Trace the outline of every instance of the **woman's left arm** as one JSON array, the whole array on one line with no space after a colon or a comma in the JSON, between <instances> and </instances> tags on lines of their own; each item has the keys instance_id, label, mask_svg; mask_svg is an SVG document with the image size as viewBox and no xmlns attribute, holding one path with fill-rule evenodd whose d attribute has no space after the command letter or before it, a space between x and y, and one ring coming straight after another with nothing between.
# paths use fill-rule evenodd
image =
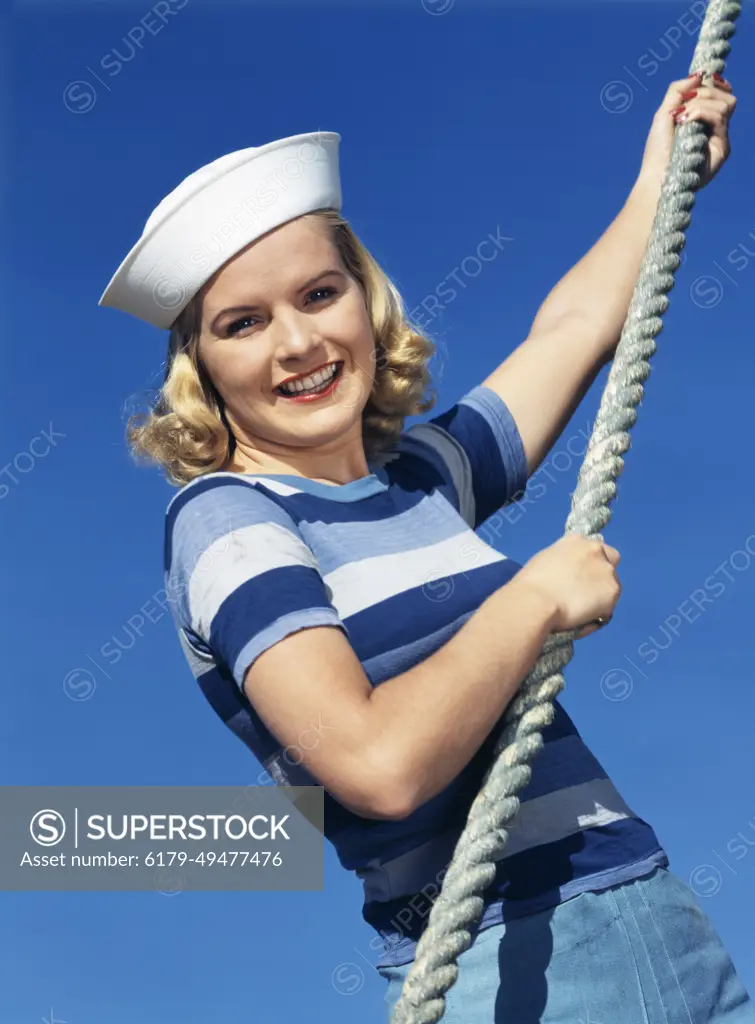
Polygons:
<instances>
[{"instance_id":1,"label":"woman's left arm","mask_svg":"<svg viewBox=\"0 0 755 1024\"><path fill-rule=\"evenodd\" d=\"M508 405L521 435L528 464L528 476L535 472L554 444L603 366L610 361L620 338L653 223L672 148L675 125L689 119L702 121L711 127L707 165L702 174L703 186L712 179L729 156L728 122L737 103L728 82L717 76L712 86L702 86L698 75L673 83L654 118L645 149L639 176L621 212L591 250L559 281L539 309L529 335L483 383L497 393Z\"/></svg>"}]
</instances>

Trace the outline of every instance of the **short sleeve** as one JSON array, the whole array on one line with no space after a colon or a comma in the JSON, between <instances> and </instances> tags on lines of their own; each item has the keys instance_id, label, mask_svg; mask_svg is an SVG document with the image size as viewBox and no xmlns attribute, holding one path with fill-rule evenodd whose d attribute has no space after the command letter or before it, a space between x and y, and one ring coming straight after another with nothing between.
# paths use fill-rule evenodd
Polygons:
<instances>
[{"instance_id":1,"label":"short sleeve","mask_svg":"<svg viewBox=\"0 0 755 1024\"><path fill-rule=\"evenodd\" d=\"M165 570L167 594L173 595L174 617L189 639L198 638L230 671L241 689L247 672L259 655L286 636L308 627L333 624L348 633L331 600L312 549L306 544L294 520L283 508L242 477L224 476L196 481L178 493L167 508L165 534Z\"/></svg>"},{"instance_id":2,"label":"short sleeve","mask_svg":"<svg viewBox=\"0 0 755 1024\"><path fill-rule=\"evenodd\" d=\"M410 445L424 447L427 457L431 458L450 482L457 499L457 510L474 530L506 503L522 497L528 477L527 462L521 437L508 406L492 389L481 385L472 389L447 411L423 423L411 426L403 436Z\"/></svg>"}]
</instances>

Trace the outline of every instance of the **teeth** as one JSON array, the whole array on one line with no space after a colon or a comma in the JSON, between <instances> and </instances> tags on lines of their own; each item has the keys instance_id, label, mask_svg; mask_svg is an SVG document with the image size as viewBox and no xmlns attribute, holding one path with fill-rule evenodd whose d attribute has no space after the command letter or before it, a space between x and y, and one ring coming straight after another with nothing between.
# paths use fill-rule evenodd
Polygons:
<instances>
[{"instance_id":1,"label":"teeth","mask_svg":"<svg viewBox=\"0 0 755 1024\"><path fill-rule=\"evenodd\" d=\"M327 367L310 376L285 384L279 386L281 390L287 393L294 394L311 390L328 381L334 376L337 370L337 363L332 363Z\"/></svg>"}]
</instances>

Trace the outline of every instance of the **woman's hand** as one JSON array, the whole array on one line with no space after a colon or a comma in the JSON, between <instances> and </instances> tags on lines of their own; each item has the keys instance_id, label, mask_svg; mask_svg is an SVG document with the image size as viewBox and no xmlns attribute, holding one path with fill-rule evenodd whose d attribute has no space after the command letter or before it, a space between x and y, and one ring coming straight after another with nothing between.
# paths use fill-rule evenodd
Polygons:
<instances>
[{"instance_id":1,"label":"woman's hand","mask_svg":"<svg viewBox=\"0 0 755 1024\"><path fill-rule=\"evenodd\" d=\"M621 556L617 550L595 539L576 534L566 534L549 547L539 552L522 567L516 577L518 588L526 585L546 596L548 606L553 610L551 624L554 631L581 630L580 636L587 636L597 628L596 620L601 617L606 623L613 615L622 590L616 571Z\"/></svg>"},{"instance_id":2,"label":"woman's hand","mask_svg":"<svg viewBox=\"0 0 755 1024\"><path fill-rule=\"evenodd\" d=\"M711 128L707 151L707 162L701 173L701 187L707 184L716 174L727 159L731 149L727 126L737 104L729 82L717 75L711 85L701 86L702 71L683 80L672 83L659 109L655 114L645 149L640 176L664 179L670 158L676 126L691 120L703 121Z\"/></svg>"}]
</instances>

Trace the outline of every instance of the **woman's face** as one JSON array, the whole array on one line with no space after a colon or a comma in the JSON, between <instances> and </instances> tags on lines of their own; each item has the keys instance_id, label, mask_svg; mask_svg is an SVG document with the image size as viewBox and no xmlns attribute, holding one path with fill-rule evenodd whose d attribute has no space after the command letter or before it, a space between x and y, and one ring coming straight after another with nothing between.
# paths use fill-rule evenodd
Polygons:
<instances>
[{"instance_id":1,"label":"woman's face","mask_svg":"<svg viewBox=\"0 0 755 1024\"><path fill-rule=\"evenodd\" d=\"M316 455L334 458L340 464L363 465L361 415L374 383L375 343L364 297L356 280L347 273L329 236L328 225L318 218L301 217L282 226L252 244L223 266L203 289L203 313L199 355L225 405L226 416L236 438L241 462L248 453L254 466L264 472L267 455L273 460ZM281 382L331 369L338 363L336 379L321 396L302 401L286 397L277 390Z\"/></svg>"}]
</instances>

